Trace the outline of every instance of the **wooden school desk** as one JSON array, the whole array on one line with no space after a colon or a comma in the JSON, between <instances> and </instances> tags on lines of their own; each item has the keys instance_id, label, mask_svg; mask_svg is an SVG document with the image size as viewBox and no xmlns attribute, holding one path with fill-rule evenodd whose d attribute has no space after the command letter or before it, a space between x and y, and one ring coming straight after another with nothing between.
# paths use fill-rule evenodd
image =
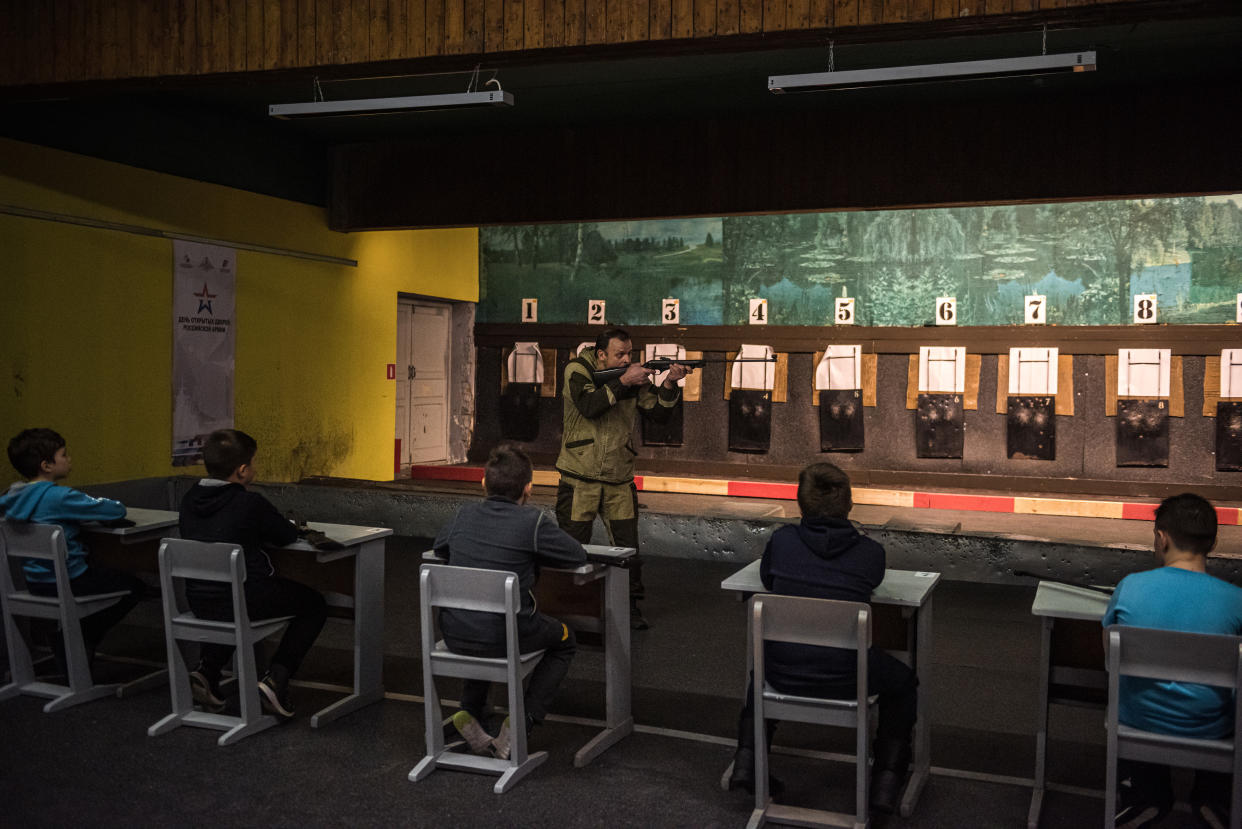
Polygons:
<instances>
[{"instance_id":1,"label":"wooden school desk","mask_svg":"<svg viewBox=\"0 0 1242 829\"><path fill-rule=\"evenodd\" d=\"M906 818L912 813L929 775L930 767L928 688L930 684L933 592L940 578L940 573L888 569L883 581L872 593L871 604L897 606L907 621L907 657L919 678L917 721L913 737L913 769L902 798L901 815ZM743 600L752 594L768 592L760 580L760 560L755 560L723 581L720 588L738 593ZM747 674L752 667L753 657L747 637ZM722 786L726 786L732 770L731 764L722 778Z\"/></svg>"}]
</instances>

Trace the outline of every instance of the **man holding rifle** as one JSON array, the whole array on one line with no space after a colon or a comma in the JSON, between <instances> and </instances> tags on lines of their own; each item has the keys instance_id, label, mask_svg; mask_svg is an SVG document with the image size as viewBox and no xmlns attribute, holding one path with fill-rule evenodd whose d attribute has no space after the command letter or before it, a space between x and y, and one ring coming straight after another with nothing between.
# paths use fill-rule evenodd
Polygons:
<instances>
[{"instance_id":1,"label":"man holding rifle","mask_svg":"<svg viewBox=\"0 0 1242 829\"><path fill-rule=\"evenodd\" d=\"M559 526L580 543L589 543L596 515L602 518L612 544L639 550L637 505L632 438L636 412L640 410L658 422L667 422L681 395L678 382L694 369L674 362L660 387L653 387L650 378L656 371L631 362L632 345L628 332L611 327L600 334L593 349L586 349L566 366L563 380L564 420L561 450L556 465L560 475L556 511ZM638 631L649 627L637 604L643 596L641 558L636 555L630 565L631 626ZM605 372L604 377L596 377L596 372Z\"/></svg>"}]
</instances>

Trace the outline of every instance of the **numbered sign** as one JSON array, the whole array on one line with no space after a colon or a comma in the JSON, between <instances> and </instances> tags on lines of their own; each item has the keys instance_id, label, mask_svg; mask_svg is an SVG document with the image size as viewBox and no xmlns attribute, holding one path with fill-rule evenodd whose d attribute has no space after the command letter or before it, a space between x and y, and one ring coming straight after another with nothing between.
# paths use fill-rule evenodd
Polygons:
<instances>
[{"instance_id":1,"label":"numbered sign","mask_svg":"<svg viewBox=\"0 0 1242 829\"><path fill-rule=\"evenodd\" d=\"M673 298L667 298L663 300L661 310L661 323L668 324L676 325L680 323L679 299Z\"/></svg>"},{"instance_id":2,"label":"numbered sign","mask_svg":"<svg viewBox=\"0 0 1242 829\"><path fill-rule=\"evenodd\" d=\"M522 323L532 323L537 322L538 312L538 299L534 298L526 298L522 300L521 319Z\"/></svg>"},{"instance_id":3,"label":"numbered sign","mask_svg":"<svg viewBox=\"0 0 1242 829\"><path fill-rule=\"evenodd\" d=\"M1024 319L1025 324L1046 324L1047 320L1046 295L1026 295L1024 307L1025 308Z\"/></svg>"},{"instance_id":4,"label":"numbered sign","mask_svg":"<svg viewBox=\"0 0 1242 829\"><path fill-rule=\"evenodd\" d=\"M588 324L604 324L606 321L606 304L604 300L592 299L588 301Z\"/></svg>"},{"instance_id":5,"label":"numbered sign","mask_svg":"<svg viewBox=\"0 0 1242 829\"><path fill-rule=\"evenodd\" d=\"M957 320L956 299L953 297L937 297L935 311L936 317L935 321L937 325L957 325Z\"/></svg>"},{"instance_id":6,"label":"numbered sign","mask_svg":"<svg viewBox=\"0 0 1242 829\"><path fill-rule=\"evenodd\" d=\"M856 320L855 315L855 298L840 297L835 299L835 307L834 322L838 325L850 325L855 324Z\"/></svg>"},{"instance_id":7,"label":"numbered sign","mask_svg":"<svg viewBox=\"0 0 1242 829\"><path fill-rule=\"evenodd\" d=\"M768 303L766 299L756 298L752 298L749 302L749 323L753 324L766 325L768 321Z\"/></svg>"},{"instance_id":8,"label":"numbered sign","mask_svg":"<svg viewBox=\"0 0 1242 829\"><path fill-rule=\"evenodd\" d=\"M1242 323L1242 293L1237 295L1236 302L1236 322Z\"/></svg>"},{"instance_id":9,"label":"numbered sign","mask_svg":"<svg viewBox=\"0 0 1242 829\"><path fill-rule=\"evenodd\" d=\"M1133 320L1134 324L1151 324L1157 322L1157 294L1135 294L1134 299Z\"/></svg>"}]
</instances>

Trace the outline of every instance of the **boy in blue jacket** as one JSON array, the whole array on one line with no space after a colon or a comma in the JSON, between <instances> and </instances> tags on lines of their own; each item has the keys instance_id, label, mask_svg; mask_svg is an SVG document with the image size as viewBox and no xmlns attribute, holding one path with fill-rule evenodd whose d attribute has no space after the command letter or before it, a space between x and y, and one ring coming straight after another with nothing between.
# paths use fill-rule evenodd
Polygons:
<instances>
[{"instance_id":1,"label":"boy in blue jacket","mask_svg":"<svg viewBox=\"0 0 1242 829\"><path fill-rule=\"evenodd\" d=\"M872 592L883 580L886 567L885 549L877 542L863 535L847 518L852 506L852 492L848 476L832 463L809 464L799 475L797 498L802 516L800 524L781 527L770 538L762 556L760 574L763 585L774 594L868 603ZM868 655L868 692L879 696L879 723L875 742L870 803L877 812L892 813L899 801L911 755L911 737L917 714L917 679L913 670L884 650L873 646ZM856 693L856 654L851 650L772 641L766 647L765 671L768 682L779 691L793 695L834 699L852 699ZM747 700L739 718L738 746L728 787L754 790L754 730L752 688L748 682ZM769 720L769 742L775 723Z\"/></svg>"},{"instance_id":2,"label":"boy in blue jacket","mask_svg":"<svg viewBox=\"0 0 1242 829\"><path fill-rule=\"evenodd\" d=\"M14 483L0 500L0 514L8 520L60 525L67 545L67 566L72 594L83 595L127 591L128 595L115 604L81 619L81 627L88 656L93 657L96 647L106 632L123 618L138 602L144 590L143 582L132 574L88 563L88 550L80 537L80 522L124 519L126 507L118 501L92 497L75 489L56 485L70 474L72 466L63 437L51 429L35 428L22 431L9 442L7 449L9 460L26 481ZM22 565L28 588L35 595L56 596L57 586L50 562L29 559ZM63 662L63 645L57 641L58 661Z\"/></svg>"}]
</instances>

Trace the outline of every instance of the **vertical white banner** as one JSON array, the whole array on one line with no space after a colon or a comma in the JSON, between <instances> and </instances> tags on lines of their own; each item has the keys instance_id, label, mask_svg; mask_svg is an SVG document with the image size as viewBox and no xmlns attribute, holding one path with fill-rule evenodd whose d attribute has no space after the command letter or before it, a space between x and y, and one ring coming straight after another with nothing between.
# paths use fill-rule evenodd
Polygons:
<instances>
[{"instance_id":1,"label":"vertical white banner","mask_svg":"<svg viewBox=\"0 0 1242 829\"><path fill-rule=\"evenodd\" d=\"M172 466L182 466L202 463L202 443L213 430L233 427L234 400L233 387L235 344L234 326L236 253L234 249L174 240L173 283L173 367L172 375L173 421Z\"/></svg>"}]
</instances>

